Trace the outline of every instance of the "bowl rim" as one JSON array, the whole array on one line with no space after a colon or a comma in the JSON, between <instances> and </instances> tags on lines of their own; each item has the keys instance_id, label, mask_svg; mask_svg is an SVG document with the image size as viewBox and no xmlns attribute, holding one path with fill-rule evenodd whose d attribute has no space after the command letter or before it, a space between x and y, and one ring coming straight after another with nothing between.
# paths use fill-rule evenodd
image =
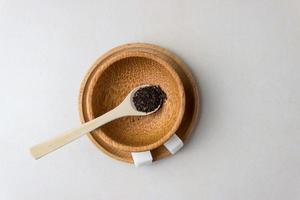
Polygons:
<instances>
[{"instance_id":1,"label":"bowl rim","mask_svg":"<svg viewBox=\"0 0 300 200\"><path fill-rule=\"evenodd\" d=\"M177 115L176 121L174 123L171 129L168 129L166 133L158 140L153 143L141 146L135 146L123 144L119 142L114 140L105 134L99 134L98 136L107 143L111 145L117 149L124 151L133 152L138 152L151 150L156 148L160 146L168 140L176 131L179 127L181 123L185 110L185 93L184 89L183 84L179 76L175 70L172 66L172 62L168 60L157 54L152 53L143 51L139 49L129 49L128 51L118 52L111 57L105 58L105 54L97 59L95 63L91 66L84 79L81 86L81 92L82 94L84 89L86 93L87 109L87 118L90 120L95 117L93 113L91 104L92 102L92 96L94 89L94 87L97 82L99 78L105 71L109 67L116 62L123 59L133 57L141 57L145 58L150 59L158 63L165 68L175 81L177 86L181 101ZM88 84L88 78L90 81ZM82 104L82 102L79 103ZM93 132L90 133L93 134Z\"/></svg>"}]
</instances>

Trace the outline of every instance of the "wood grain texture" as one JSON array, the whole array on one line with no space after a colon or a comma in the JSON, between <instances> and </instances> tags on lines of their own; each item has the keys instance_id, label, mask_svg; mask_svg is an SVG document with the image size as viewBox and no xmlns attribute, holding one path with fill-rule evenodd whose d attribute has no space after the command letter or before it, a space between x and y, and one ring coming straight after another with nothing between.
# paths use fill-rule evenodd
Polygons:
<instances>
[{"instance_id":1,"label":"wood grain texture","mask_svg":"<svg viewBox=\"0 0 300 200\"><path fill-rule=\"evenodd\" d=\"M197 119L197 115L199 110L199 96L197 86L191 74L185 64L172 53L167 50L157 46L143 43L136 43L121 46L113 49L98 59L87 74L81 86L79 102L80 113L82 122L88 121L110 109L117 104L122 96L132 88L138 85L146 83L159 84L168 95L168 99L163 108L157 113L152 116L142 117L130 117L117 120L89 134L89 137L99 148L112 157L127 162L133 162L129 151L143 151L143 148L138 148L161 142L163 137L168 138L175 132L184 142L190 133ZM154 160L168 156L169 152L162 146L163 142L152 151ZM108 93L108 91L114 91L112 95L103 95ZM182 84L178 86L178 82L177 78L181 80ZM125 85L122 89L115 86ZM180 87L183 87L184 92L180 92ZM178 76L174 75L175 70Z\"/></svg>"}]
</instances>

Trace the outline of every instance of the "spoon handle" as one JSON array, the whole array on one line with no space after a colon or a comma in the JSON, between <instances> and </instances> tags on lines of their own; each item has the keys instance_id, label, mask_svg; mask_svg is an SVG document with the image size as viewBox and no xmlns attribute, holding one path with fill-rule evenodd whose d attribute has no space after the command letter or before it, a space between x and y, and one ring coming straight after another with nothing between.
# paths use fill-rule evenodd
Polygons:
<instances>
[{"instance_id":1,"label":"spoon handle","mask_svg":"<svg viewBox=\"0 0 300 200\"><path fill-rule=\"evenodd\" d=\"M45 141L30 148L30 151L32 155L35 159L38 159L47 154L67 144L76 139L89 132L94 130L99 127L115 119L122 117L126 115L121 108L120 110L117 106L116 108L82 125L78 127L65 132L51 139Z\"/></svg>"}]
</instances>

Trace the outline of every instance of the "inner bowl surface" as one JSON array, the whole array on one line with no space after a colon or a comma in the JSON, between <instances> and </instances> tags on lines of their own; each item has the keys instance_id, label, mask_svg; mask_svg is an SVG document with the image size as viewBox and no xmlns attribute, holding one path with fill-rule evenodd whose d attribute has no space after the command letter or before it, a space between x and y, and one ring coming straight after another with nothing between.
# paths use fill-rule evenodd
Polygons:
<instances>
[{"instance_id":1,"label":"inner bowl surface","mask_svg":"<svg viewBox=\"0 0 300 200\"><path fill-rule=\"evenodd\" d=\"M132 52L112 58L101 64L96 68L96 72L92 78L92 82L87 90L88 94L88 107L87 112L91 119L99 116L109 111L119 105L129 92L134 88L140 85L147 84L159 85L167 95L167 98L161 109L151 115L138 117L124 117L113 121L92 132L102 138L108 143L121 150L130 151L143 151L153 149L161 145L169 138L173 135L179 126L184 112L185 102L184 90L180 79L172 67L165 61L154 55L137 52Z\"/></svg>"}]
</instances>

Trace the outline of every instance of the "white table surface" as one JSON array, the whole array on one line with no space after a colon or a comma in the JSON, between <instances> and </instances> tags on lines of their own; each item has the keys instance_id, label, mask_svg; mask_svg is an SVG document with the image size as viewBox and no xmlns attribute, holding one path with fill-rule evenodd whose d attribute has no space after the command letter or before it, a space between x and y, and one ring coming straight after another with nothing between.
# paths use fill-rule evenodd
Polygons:
<instances>
[{"instance_id":1,"label":"white table surface","mask_svg":"<svg viewBox=\"0 0 300 200\"><path fill-rule=\"evenodd\" d=\"M51 200L148 199L157 199L254 200L300 200L300 3L296 0L283 1L239 0L149 1L102 1L64 0L44 1L0 0L0 111L0 200ZM188 143L177 155L158 162L150 166L139 168L112 159L101 152L85 137L48 156L36 161L29 155L28 148L35 143L78 124L79 120L77 104L80 83L89 67L99 56L111 48L129 42L144 42L155 43L174 51L190 66L201 87L203 98L203 110L201 119Z\"/></svg>"}]
</instances>

